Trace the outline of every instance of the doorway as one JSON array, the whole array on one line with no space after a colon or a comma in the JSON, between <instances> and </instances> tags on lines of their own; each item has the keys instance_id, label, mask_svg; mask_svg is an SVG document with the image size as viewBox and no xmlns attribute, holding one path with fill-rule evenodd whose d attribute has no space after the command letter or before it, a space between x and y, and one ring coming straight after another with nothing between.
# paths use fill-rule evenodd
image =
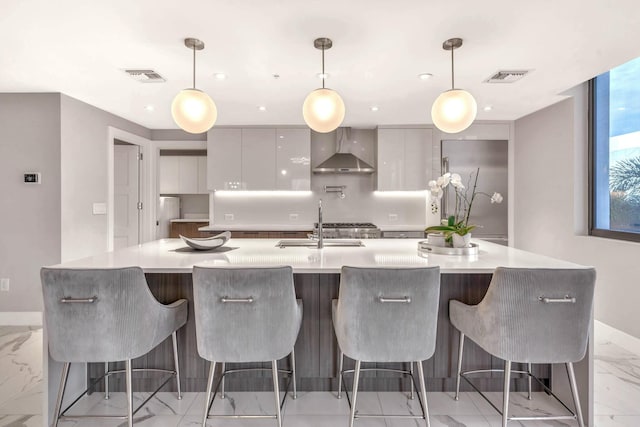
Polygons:
<instances>
[{"instance_id":1,"label":"doorway","mask_svg":"<svg viewBox=\"0 0 640 427\"><path fill-rule=\"evenodd\" d=\"M115 138L113 143L114 157L114 172L113 176L114 194L114 225L113 248L115 250L141 243L141 216L142 202L141 204L140 167L141 155L139 146Z\"/></svg>"}]
</instances>

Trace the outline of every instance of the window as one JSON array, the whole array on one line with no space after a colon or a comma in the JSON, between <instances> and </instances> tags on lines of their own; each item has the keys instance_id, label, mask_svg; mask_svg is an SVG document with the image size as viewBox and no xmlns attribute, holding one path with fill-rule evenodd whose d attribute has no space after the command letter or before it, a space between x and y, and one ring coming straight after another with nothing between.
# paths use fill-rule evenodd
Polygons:
<instances>
[{"instance_id":1,"label":"window","mask_svg":"<svg viewBox=\"0 0 640 427\"><path fill-rule=\"evenodd\" d=\"M590 134L590 170L591 174L590 209L590 234L600 236L629 240L640 241L640 57L596 77L591 83Z\"/></svg>"}]
</instances>

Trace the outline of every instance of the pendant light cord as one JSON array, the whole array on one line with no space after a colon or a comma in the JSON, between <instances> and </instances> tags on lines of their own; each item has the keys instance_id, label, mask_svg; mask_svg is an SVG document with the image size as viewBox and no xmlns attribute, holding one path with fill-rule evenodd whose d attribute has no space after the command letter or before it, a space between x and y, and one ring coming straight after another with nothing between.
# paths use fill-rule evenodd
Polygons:
<instances>
[{"instance_id":1,"label":"pendant light cord","mask_svg":"<svg viewBox=\"0 0 640 427\"><path fill-rule=\"evenodd\" d=\"M454 78L454 50L455 50L453 46L451 46L451 74L452 86L452 90L455 89Z\"/></svg>"},{"instance_id":2,"label":"pendant light cord","mask_svg":"<svg viewBox=\"0 0 640 427\"><path fill-rule=\"evenodd\" d=\"M194 43L193 48L193 89L196 89L196 48Z\"/></svg>"},{"instance_id":3,"label":"pendant light cord","mask_svg":"<svg viewBox=\"0 0 640 427\"><path fill-rule=\"evenodd\" d=\"M322 50L322 87L324 90L325 86L325 56L324 58L325 48L323 43Z\"/></svg>"}]
</instances>

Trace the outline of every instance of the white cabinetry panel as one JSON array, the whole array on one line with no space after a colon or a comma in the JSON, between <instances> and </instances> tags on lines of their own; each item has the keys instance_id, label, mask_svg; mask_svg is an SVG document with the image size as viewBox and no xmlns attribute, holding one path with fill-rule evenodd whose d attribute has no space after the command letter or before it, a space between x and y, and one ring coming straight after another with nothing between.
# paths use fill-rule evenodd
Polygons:
<instances>
[{"instance_id":1,"label":"white cabinetry panel","mask_svg":"<svg viewBox=\"0 0 640 427\"><path fill-rule=\"evenodd\" d=\"M280 190L310 191L310 129L276 129L276 188Z\"/></svg>"},{"instance_id":2,"label":"white cabinetry panel","mask_svg":"<svg viewBox=\"0 0 640 427\"><path fill-rule=\"evenodd\" d=\"M242 174L242 129L235 129L214 128L208 132L207 153L207 172L208 189L212 191L217 190L229 190L241 188Z\"/></svg>"},{"instance_id":3,"label":"white cabinetry panel","mask_svg":"<svg viewBox=\"0 0 640 427\"><path fill-rule=\"evenodd\" d=\"M378 146L377 187L378 191L400 191L423 190L427 189L429 180L433 176L432 163L432 136L433 130L422 128L383 128L378 130Z\"/></svg>"},{"instance_id":4,"label":"white cabinetry panel","mask_svg":"<svg viewBox=\"0 0 640 427\"><path fill-rule=\"evenodd\" d=\"M252 129L242 129L242 176L243 188L247 190L272 190L276 188L276 162L275 141L276 129Z\"/></svg>"},{"instance_id":5,"label":"white cabinetry panel","mask_svg":"<svg viewBox=\"0 0 640 427\"><path fill-rule=\"evenodd\" d=\"M206 189L206 185L200 185L199 182L201 173L203 173L206 180L206 156L160 156L159 177L159 184L160 194L194 194L207 193Z\"/></svg>"},{"instance_id":6,"label":"white cabinetry panel","mask_svg":"<svg viewBox=\"0 0 640 427\"><path fill-rule=\"evenodd\" d=\"M198 161L197 168L198 173L197 180L197 192L200 194L208 194L207 183L207 156L197 156Z\"/></svg>"},{"instance_id":7,"label":"white cabinetry panel","mask_svg":"<svg viewBox=\"0 0 640 427\"><path fill-rule=\"evenodd\" d=\"M177 156L160 156L159 163L159 189L160 194L179 194L180 166Z\"/></svg>"}]
</instances>

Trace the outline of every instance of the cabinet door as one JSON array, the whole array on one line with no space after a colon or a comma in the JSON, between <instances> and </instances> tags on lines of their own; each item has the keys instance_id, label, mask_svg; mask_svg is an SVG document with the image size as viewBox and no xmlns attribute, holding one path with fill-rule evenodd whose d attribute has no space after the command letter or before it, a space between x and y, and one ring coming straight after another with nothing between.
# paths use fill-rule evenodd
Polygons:
<instances>
[{"instance_id":1,"label":"cabinet door","mask_svg":"<svg viewBox=\"0 0 640 427\"><path fill-rule=\"evenodd\" d=\"M309 191L311 171L310 166L310 129L277 129L275 142L276 146L276 186L277 190L286 190Z\"/></svg>"},{"instance_id":2,"label":"cabinet door","mask_svg":"<svg viewBox=\"0 0 640 427\"><path fill-rule=\"evenodd\" d=\"M198 194L198 156L175 156L179 161L179 194Z\"/></svg>"},{"instance_id":3,"label":"cabinet door","mask_svg":"<svg viewBox=\"0 0 640 427\"><path fill-rule=\"evenodd\" d=\"M424 190L428 188L428 182L432 175L432 130L428 129L404 129L404 177L403 190Z\"/></svg>"},{"instance_id":4,"label":"cabinet door","mask_svg":"<svg viewBox=\"0 0 640 427\"><path fill-rule=\"evenodd\" d=\"M207 156L197 156L197 193L202 194L208 194L207 187Z\"/></svg>"},{"instance_id":5,"label":"cabinet door","mask_svg":"<svg viewBox=\"0 0 640 427\"><path fill-rule=\"evenodd\" d=\"M226 129L214 128L208 132L207 153L207 186L209 190L228 190L241 189L242 173L242 129Z\"/></svg>"},{"instance_id":6,"label":"cabinet door","mask_svg":"<svg viewBox=\"0 0 640 427\"><path fill-rule=\"evenodd\" d=\"M272 190L276 189L276 176L275 129L242 129L242 177L243 189L250 190Z\"/></svg>"},{"instance_id":7,"label":"cabinet door","mask_svg":"<svg viewBox=\"0 0 640 427\"><path fill-rule=\"evenodd\" d=\"M377 176L377 189L380 191L397 191L403 189L404 181L404 129L378 129L378 144L377 151L378 155Z\"/></svg>"},{"instance_id":8,"label":"cabinet door","mask_svg":"<svg viewBox=\"0 0 640 427\"><path fill-rule=\"evenodd\" d=\"M180 181L180 163L177 156L160 156L159 161L159 194L178 194L180 191L179 185Z\"/></svg>"}]
</instances>

